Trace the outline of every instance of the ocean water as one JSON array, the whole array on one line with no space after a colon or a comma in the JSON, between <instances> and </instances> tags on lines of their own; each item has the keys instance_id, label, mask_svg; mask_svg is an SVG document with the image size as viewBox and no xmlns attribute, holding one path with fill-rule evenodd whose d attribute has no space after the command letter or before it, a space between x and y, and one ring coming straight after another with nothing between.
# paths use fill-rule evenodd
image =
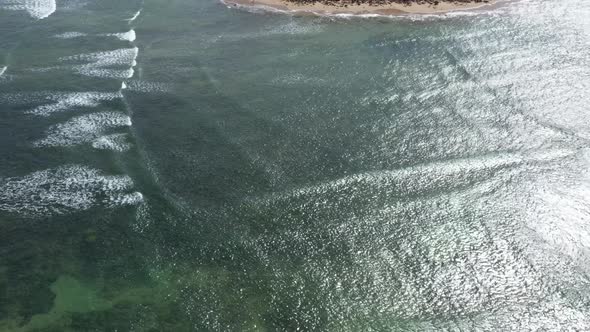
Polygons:
<instances>
[{"instance_id":1,"label":"ocean water","mask_svg":"<svg viewBox=\"0 0 590 332\"><path fill-rule=\"evenodd\" d=\"M303 17L227 7L217 0L0 0L0 331L542 331L590 331L590 2L583 0L519 0L483 10L440 16L372 17Z\"/></svg>"}]
</instances>

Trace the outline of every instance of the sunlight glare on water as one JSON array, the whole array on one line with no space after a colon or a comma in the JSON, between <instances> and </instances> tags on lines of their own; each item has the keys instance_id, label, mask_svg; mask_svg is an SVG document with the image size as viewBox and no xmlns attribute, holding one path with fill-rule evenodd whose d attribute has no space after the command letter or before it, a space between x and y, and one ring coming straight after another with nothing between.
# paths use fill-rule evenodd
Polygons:
<instances>
[{"instance_id":1,"label":"sunlight glare on water","mask_svg":"<svg viewBox=\"0 0 590 332\"><path fill-rule=\"evenodd\" d=\"M229 7L217 1L0 0L0 331L464 331L590 331L590 118L586 115L590 99L590 1L518 0L480 10L442 15L363 18L296 16Z\"/></svg>"}]
</instances>

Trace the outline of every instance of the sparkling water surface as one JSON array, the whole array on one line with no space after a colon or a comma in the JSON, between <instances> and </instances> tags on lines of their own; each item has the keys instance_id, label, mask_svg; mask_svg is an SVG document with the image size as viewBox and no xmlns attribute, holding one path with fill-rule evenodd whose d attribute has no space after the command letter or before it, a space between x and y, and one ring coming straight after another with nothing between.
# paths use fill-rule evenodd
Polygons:
<instances>
[{"instance_id":1,"label":"sparkling water surface","mask_svg":"<svg viewBox=\"0 0 590 332\"><path fill-rule=\"evenodd\" d=\"M215 0L0 0L0 331L590 331L590 2L583 0L519 0L479 11L446 15L362 18L295 16L230 8Z\"/></svg>"}]
</instances>

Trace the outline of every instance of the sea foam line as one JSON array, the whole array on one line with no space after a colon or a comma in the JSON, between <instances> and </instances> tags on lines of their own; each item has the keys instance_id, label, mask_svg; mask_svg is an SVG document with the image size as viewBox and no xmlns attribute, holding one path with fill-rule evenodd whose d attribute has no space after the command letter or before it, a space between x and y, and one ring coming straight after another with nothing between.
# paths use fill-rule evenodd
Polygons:
<instances>
[{"instance_id":1,"label":"sea foam line","mask_svg":"<svg viewBox=\"0 0 590 332\"><path fill-rule=\"evenodd\" d=\"M106 175L95 169L79 165L67 165L61 167L38 171L22 177L0 180L0 210L32 217L44 217L52 215L67 214L100 206L110 208L126 205L136 205L144 198L140 193L132 191L134 184L129 176L121 175Z\"/></svg>"},{"instance_id":2,"label":"sea foam line","mask_svg":"<svg viewBox=\"0 0 590 332\"><path fill-rule=\"evenodd\" d=\"M131 42L135 41L136 37L136 34L134 29L129 30L129 31L121 33L116 33L106 34L103 36L112 36L117 38L121 40L125 40Z\"/></svg>"},{"instance_id":3,"label":"sea foam line","mask_svg":"<svg viewBox=\"0 0 590 332\"><path fill-rule=\"evenodd\" d=\"M0 9L14 10L17 11L21 10L25 11L32 17L36 19L43 19L48 17L54 13L57 8L55 0L0 0Z\"/></svg>"},{"instance_id":4,"label":"sea foam line","mask_svg":"<svg viewBox=\"0 0 590 332\"><path fill-rule=\"evenodd\" d=\"M140 9L130 18L125 20L128 21L130 23L134 21L138 18L142 11L142 9Z\"/></svg>"},{"instance_id":5,"label":"sea foam line","mask_svg":"<svg viewBox=\"0 0 590 332\"><path fill-rule=\"evenodd\" d=\"M73 146L94 141L103 135L106 131L111 129L131 126L131 119L126 115L115 112L99 112L75 117L65 122L50 127L46 138L34 142L33 145L38 147ZM107 147L104 144L99 147Z\"/></svg>"},{"instance_id":6,"label":"sea foam line","mask_svg":"<svg viewBox=\"0 0 590 332\"><path fill-rule=\"evenodd\" d=\"M116 133L118 134L113 134L99 137L92 142L92 147L99 150L109 150L113 151L122 152L126 151L130 149L132 145L129 143L128 134L124 133Z\"/></svg>"},{"instance_id":7,"label":"sea foam line","mask_svg":"<svg viewBox=\"0 0 590 332\"><path fill-rule=\"evenodd\" d=\"M54 102L52 103L39 106L27 112L29 114L33 114L43 116L48 116L56 112L66 111L67 110L74 107L94 107L99 106L101 102L116 100L122 98L121 92L75 92L73 93L57 93L48 95L46 98Z\"/></svg>"},{"instance_id":8,"label":"sea foam line","mask_svg":"<svg viewBox=\"0 0 590 332\"><path fill-rule=\"evenodd\" d=\"M94 36L115 37L121 40L132 42L136 40L136 34L134 28L126 32L114 33L99 34ZM90 36L86 33L71 31L73 32L67 32L59 34L53 36L54 38L65 39L71 39Z\"/></svg>"},{"instance_id":9,"label":"sea foam line","mask_svg":"<svg viewBox=\"0 0 590 332\"><path fill-rule=\"evenodd\" d=\"M134 71L133 67L136 65L136 59L139 51L137 47L107 51L76 55L59 58L62 62L76 62L83 61L88 63L80 65L73 65L74 70L83 75L94 77L101 77L125 79L133 77ZM115 69L109 68L115 66L127 66L125 65L132 67L127 69Z\"/></svg>"},{"instance_id":10,"label":"sea foam line","mask_svg":"<svg viewBox=\"0 0 590 332\"><path fill-rule=\"evenodd\" d=\"M122 85L122 89L126 89L130 91L144 93L163 93L171 91L174 85L167 83L146 81L140 80L132 80L128 81Z\"/></svg>"},{"instance_id":11,"label":"sea foam line","mask_svg":"<svg viewBox=\"0 0 590 332\"><path fill-rule=\"evenodd\" d=\"M55 38L66 39L70 39L88 36L86 33L77 32L73 31L74 32L67 32L52 36Z\"/></svg>"}]
</instances>

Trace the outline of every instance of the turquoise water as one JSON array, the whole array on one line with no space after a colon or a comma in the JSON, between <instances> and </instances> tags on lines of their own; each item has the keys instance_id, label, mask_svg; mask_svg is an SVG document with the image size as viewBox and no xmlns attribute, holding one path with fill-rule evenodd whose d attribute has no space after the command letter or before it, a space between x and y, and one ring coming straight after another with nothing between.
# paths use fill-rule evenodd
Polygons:
<instances>
[{"instance_id":1,"label":"turquoise water","mask_svg":"<svg viewBox=\"0 0 590 332\"><path fill-rule=\"evenodd\" d=\"M444 16L358 19L349 18L301 17L229 8L217 1L0 0L0 331L590 331L590 92L590 2L581 0L513 1L497 8Z\"/></svg>"}]
</instances>

